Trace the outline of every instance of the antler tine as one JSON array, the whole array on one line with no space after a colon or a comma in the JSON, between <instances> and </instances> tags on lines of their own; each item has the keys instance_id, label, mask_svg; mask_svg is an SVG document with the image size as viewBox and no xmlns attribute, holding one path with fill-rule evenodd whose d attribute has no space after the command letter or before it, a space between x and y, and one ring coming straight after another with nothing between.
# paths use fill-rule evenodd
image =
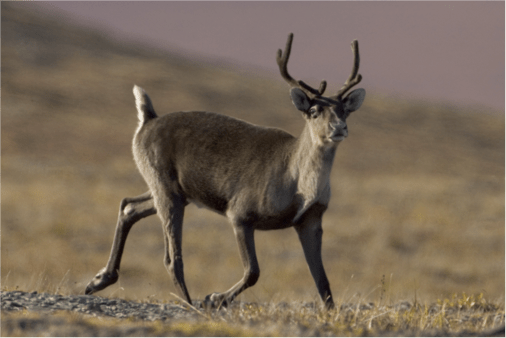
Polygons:
<instances>
[{"instance_id":1,"label":"antler tine","mask_svg":"<svg viewBox=\"0 0 506 338\"><path fill-rule=\"evenodd\" d=\"M326 81L323 79L318 90L311 87L304 82L300 80L298 81L291 77L292 76L288 73L287 66L288 60L290 55L293 38L293 33L289 33L284 53L280 48L277 52L277 56L276 58L279 68L280 72L282 76L291 86L298 87L305 90L310 93L316 96L321 96L326 88Z\"/></svg>"},{"instance_id":2,"label":"antler tine","mask_svg":"<svg viewBox=\"0 0 506 338\"><path fill-rule=\"evenodd\" d=\"M354 40L351 45L352 51L354 55L354 64L351 73L349 77L346 81L344 85L337 93L335 97L340 100L346 92L361 81L362 77L358 72L360 62L358 42L357 40Z\"/></svg>"},{"instance_id":3,"label":"antler tine","mask_svg":"<svg viewBox=\"0 0 506 338\"><path fill-rule=\"evenodd\" d=\"M277 61L281 75L290 85L294 86L298 86L298 82L290 76L290 75L287 70L287 65L291 50L291 46L293 39L293 33L289 33L284 53L284 55L282 49L278 49L277 54Z\"/></svg>"},{"instance_id":4,"label":"antler tine","mask_svg":"<svg viewBox=\"0 0 506 338\"><path fill-rule=\"evenodd\" d=\"M320 85L319 90L318 90L321 96L323 94L326 88L327 84L328 83L324 80L323 79Z\"/></svg>"},{"instance_id":5,"label":"antler tine","mask_svg":"<svg viewBox=\"0 0 506 338\"><path fill-rule=\"evenodd\" d=\"M315 89L311 87L301 80L298 81L299 86L305 89L311 93L312 94L317 96L321 96L324 92L327 84L325 80L322 80L322 81L318 90Z\"/></svg>"}]
</instances>

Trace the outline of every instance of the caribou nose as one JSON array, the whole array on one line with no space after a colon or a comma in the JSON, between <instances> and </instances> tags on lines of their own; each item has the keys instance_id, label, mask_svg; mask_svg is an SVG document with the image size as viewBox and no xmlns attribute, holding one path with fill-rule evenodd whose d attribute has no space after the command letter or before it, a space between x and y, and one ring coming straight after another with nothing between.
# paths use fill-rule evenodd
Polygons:
<instances>
[{"instance_id":1,"label":"caribou nose","mask_svg":"<svg viewBox=\"0 0 506 338\"><path fill-rule=\"evenodd\" d=\"M345 122L341 121L340 121L336 123L330 124L330 128L331 132L330 135L330 139L335 142L340 141L341 141L348 136L347 126Z\"/></svg>"},{"instance_id":2,"label":"caribou nose","mask_svg":"<svg viewBox=\"0 0 506 338\"><path fill-rule=\"evenodd\" d=\"M342 130L347 130L347 126L346 122L342 121L337 121L339 122L331 123L330 125L330 129L334 132Z\"/></svg>"}]
</instances>

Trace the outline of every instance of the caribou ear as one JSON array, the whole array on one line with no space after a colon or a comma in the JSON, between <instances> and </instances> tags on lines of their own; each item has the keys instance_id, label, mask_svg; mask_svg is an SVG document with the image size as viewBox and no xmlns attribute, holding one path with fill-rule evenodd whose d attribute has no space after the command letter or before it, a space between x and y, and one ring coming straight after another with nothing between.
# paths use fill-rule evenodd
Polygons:
<instances>
[{"instance_id":1,"label":"caribou ear","mask_svg":"<svg viewBox=\"0 0 506 338\"><path fill-rule=\"evenodd\" d=\"M292 88L290 92L290 95L293 103L297 109L303 112L307 112L309 110L310 106L310 101L308 97L303 90L302 90L298 88Z\"/></svg>"},{"instance_id":2,"label":"caribou ear","mask_svg":"<svg viewBox=\"0 0 506 338\"><path fill-rule=\"evenodd\" d=\"M363 102L365 98L365 90L362 88L360 88L355 90L350 93L343 99L344 106L345 112L350 113L359 109Z\"/></svg>"}]
</instances>

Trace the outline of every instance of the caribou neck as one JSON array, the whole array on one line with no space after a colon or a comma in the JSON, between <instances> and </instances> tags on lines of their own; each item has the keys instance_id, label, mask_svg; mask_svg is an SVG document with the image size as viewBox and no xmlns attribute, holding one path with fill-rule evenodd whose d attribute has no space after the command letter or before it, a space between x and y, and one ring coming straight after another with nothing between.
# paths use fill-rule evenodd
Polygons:
<instances>
[{"instance_id":1,"label":"caribou neck","mask_svg":"<svg viewBox=\"0 0 506 338\"><path fill-rule=\"evenodd\" d=\"M318 201L326 205L330 198L330 175L335 154L337 147L337 143L326 143L320 142L317 138L312 135L310 127L307 123L301 135L294 144L295 148L290 163L290 168L291 178L297 182L297 193L302 199L302 204L294 220L295 221L313 204Z\"/></svg>"}]
</instances>

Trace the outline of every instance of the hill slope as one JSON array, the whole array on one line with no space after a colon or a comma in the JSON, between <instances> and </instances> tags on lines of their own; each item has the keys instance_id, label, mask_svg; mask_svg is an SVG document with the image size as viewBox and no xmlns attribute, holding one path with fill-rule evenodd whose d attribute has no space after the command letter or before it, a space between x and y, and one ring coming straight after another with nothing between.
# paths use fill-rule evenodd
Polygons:
<instances>
[{"instance_id":1,"label":"hill slope","mask_svg":"<svg viewBox=\"0 0 506 338\"><path fill-rule=\"evenodd\" d=\"M246 119L254 123L281 127L298 134L303 124L289 101L286 84L281 80L273 82L234 70L221 69L157 50L150 50L110 40L99 33L71 26L65 20L42 18L35 13L21 12L16 8L35 7L4 4L3 25L4 30L2 48L3 63L2 76L6 108L3 118L9 123L18 123L29 116L32 123L46 123L57 116L61 123L80 122L74 119L98 119L95 123L98 130L81 128L83 135L93 133L95 137L107 137L107 141L129 143L129 138L111 134L109 123L121 124L114 132L131 134L136 122L132 102L131 88L134 82L143 86L152 96L157 109L161 113L182 110L209 110ZM343 155L344 165L353 165L355 170L366 167L391 171L402 164L402 171L409 170L416 172L423 170L475 174L467 165L455 169L455 161L480 162L479 173L497 174L493 167L504 157L502 141L504 134L503 116L488 116L482 111L476 115L471 109L463 111L453 107L426 102L409 102L368 95L365 107L351 119L353 142L345 147L363 148L366 165L354 165L356 160ZM8 128L7 141L15 132L20 140L37 136L18 134L32 132L31 128L24 127L19 130ZM422 154L437 163L412 166ZM384 159L372 158L370 153L387 152L391 155ZM40 144L36 153L47 151L54 155L53 149ZM379 143L372 147L356 143L370 141ZM6 151L18 152L10 143ZM110 157L110 149L100 149L106 153L105 157ZM23 116L16 114L17 110L23 110ZM52 133L61 131L50 128ZM19 140L13 146L21 146ZM11 108L10 104L22 106ZM73 152L61 155L72 156Z\"/></svg>"}]
</instances>

